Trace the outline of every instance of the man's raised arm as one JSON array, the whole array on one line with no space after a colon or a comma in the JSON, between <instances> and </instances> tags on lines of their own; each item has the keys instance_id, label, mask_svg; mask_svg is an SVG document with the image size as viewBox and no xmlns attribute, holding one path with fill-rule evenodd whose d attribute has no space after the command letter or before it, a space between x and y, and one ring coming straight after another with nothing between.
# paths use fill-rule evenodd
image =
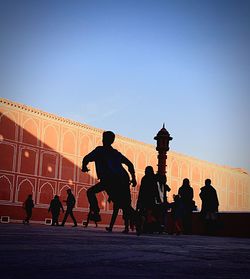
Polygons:
<instances>
[{"instance_id":1,"label":"man's raised arm","mask_svg":"<svg viewBox=\"0 0 250 279\"><path fill-rule=\"evenodd\" d=\"M135 170L132 162L123 155L121 156L123 156L122 159L122 163L126 165L128 168L128 170L132 178L131 181L133 187L135 187L137 184L135 174Z\"/></svg>"}]
</instances>

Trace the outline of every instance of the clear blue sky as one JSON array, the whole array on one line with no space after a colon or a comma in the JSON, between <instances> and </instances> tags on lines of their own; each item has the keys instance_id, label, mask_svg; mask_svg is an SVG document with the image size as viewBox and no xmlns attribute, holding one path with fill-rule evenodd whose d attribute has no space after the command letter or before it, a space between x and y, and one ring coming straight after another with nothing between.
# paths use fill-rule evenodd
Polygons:
<instances>
[{"instance_id":1,"label":"clear blue sky","mask_svg":"<svg viewBox=\"0 0 250 279\"><path fill-rule=\"evenodd\" d=\"M188 1L129 0L49 1L1 0L0 8L0 96L106 130L112 130L118 134L155 145L153 138L164 122L174 140L170 143L171 150L219 164L250 169L250 111L250 1L238 0L232 1L228 0Z\"/></svg>"}]
</instances>

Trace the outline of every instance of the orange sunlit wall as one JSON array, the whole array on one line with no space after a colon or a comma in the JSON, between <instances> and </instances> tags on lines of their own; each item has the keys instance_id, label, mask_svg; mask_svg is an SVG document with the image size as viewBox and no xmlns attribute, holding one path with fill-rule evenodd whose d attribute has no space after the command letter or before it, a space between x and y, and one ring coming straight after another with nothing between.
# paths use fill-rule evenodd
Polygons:
<instances>
[{"instance_id":1,"label":"orange sunlit wall","mask_svg":"<svg viewBox=\"0 0 250 279\"><path fill-rule=\"evenodd\" d=\"M101 143L102 130L79 123L4 99L0 99L0 215L8 215L14 220L22 219L23 214L21 208L24 199L31 193L35 202L36 212L32 219L43 220L49 216L47 211L50 201L55 194L59 195L61 200L66 200L66 189L71 188L77 200L75 211L78 221L83 221L88 211L88 204L86 196L86 190L97 181L94 164L90 164L90 172L84 175L81 171L81 165L82 157ZM194 191L196 203L200 209L199 189L203 186L205 178L211 178L212 182L218 193L221 211L250 211L250 176L239 169L224 167L173 152L168 152L168 158L167 175L168 183L172 190L168 195L170 202L173 194L177 192L184 177L189 178ZM157 163L157 154L154 146L123 137L118 135L114 146L124 154L134 163L138 184L135 188L131 189L133 206L135 206L141 179L144 174L144 170L147 165L152 165L156 171ZM99 193L98 197L105 223L109 219L112 212L112 205L108 203L106 193Z\"/></svg>"}]
</instances>

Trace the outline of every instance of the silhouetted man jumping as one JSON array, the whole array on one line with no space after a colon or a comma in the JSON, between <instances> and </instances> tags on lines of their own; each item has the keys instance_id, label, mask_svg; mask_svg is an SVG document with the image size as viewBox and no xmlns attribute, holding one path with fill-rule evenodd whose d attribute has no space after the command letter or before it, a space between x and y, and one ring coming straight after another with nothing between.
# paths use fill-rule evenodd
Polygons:
<instances>
[{"instance_id":1,"label":"silhouetted man jumping","mask_svg":"<svg viewBox=\"0 0 250 279\"><path fill-rule=\"evenodd\" d=\"M92 220L97 222L101 221L100 210L96 196L96 194L102 191L106 191L109 196L109 199L115 203L119 208L123 209L125 223L128 218L131 202L130 187L129 189L130 180L128 172L123 168L122 164L125 164L128 168L128 170L132 178L131 182L134 188L136 184L135 172L133 164L123 155L118 151L111 146L115 139L115 134L110 131L105 131L102 138L103 146L98 146L91 152L83 158L82 165L82 172L88 172L89 170L87 166L89 162L95 162L96 170L98 178L101 181L87 190L87 195L90 206L91 221Z\"/></svg>"}]
</instances>

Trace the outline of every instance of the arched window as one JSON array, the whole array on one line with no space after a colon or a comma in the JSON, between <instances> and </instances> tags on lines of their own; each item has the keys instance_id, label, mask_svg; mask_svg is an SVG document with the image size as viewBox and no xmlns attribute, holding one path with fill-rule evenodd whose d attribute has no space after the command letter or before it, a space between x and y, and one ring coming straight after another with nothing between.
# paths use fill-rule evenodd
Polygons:
<instances>
[{"instance_id":1,"label":"arched window","mask_svg":"<svg viewBox=\"0 0 250 279\"><path fill-rule=\"evenodd\" d=\"M75 152L76 140L74 135L71 131L67 131L64 135L63 138L62 147L62 151L66 153L75 154Z\"/></svg>"},{"instance_id":2,"label":"arched window","mask_svg":"<svg viewBox=\"0 0 250 279\"><path fill-rule=\"evenodd\" d=\"M199 182L200 182L201 178L201 173L200 169L196 166L194 168L193 166L192 173L192 181Z\"/></svg>"},{"instance_id":3,"label":"arched window","mask_svg":"<svg viewBox=\"0 0 250 279\"><path fill-rule=\"evenodd\" d=\"M69 155L68 154L66 159L66 154L65 156L61 156L60 171L60 178L67 181L71 180L75 181L75 170L76 166L74 161L75 159L75 157Z\"/></svg>"},{"instance_id":4,"label":"arched window","mask_svg":"<svg viewBox=\"0 0 250 279\"><path fill-rule=\"evenodd\" d=\"M50 202L52 199L54 195L54 193L52 185L49 183L45 183L45 185L44 183L40 189L39 203L42 204L50 204Z\"/></svg>"},{"instance_id":5,"label":"arched window","mask_svg":"<svg viewBox=\"0 0 250 279\"><path fill-rule=\"evenodd\" d=\"M0 191L0 200L12 201L11 200L11 184L8 178L4 175L2 176L0 176L0 186L1 184Z\"/></svg>"},{"instance_id":6,"label":"arched window","mask_svg":"<svg viewBox=\"0 0 250 279\"><path fill-rule=\"evenodd\" d=\"M80 142L80 156L82 156L82 157L86 155L91 151L90 148L90 142L91 142L88 136L82 136Z\"/></svg>"},{"instance_id":7,"label":"arched window","mask_svg":"<svg viewBox=\"0 0 250 279\"><path fill-rule=\"evenodd\" d=\"M89 203L87 197L86 190L87 189L83 188L78 192L77 203L77 207L80 208L85 208L85 209L89 208Z\"/></svg>"},{"instance_id":8,"label":"arched window","mask_svg":"<svg viewBox=\"0 0 250 279\"><path fill-rule=\"evenodd\" d=\"M0 114L0 135L1 139L9 139L14 140L16 139L16 135L17 127L15 117L10 113L6 112L2 114Z\"/></svg>"},{"instance_id":9,"label":"arched window","mask_svg":"<svg viewBox=\"0 0 250 279\"><path fill-rule=\"evenodd\" d=\"M38 124L33 120L35 119L29 118L31 119L27 119L23 124L22 135L22 141L29 144L36 145L37 145L39 141L38 136L39 138L38 131Z\"/></svg>"},{"instance_id":10,"label":"arched window","mask_svg":"<svg viewBox=\"0 0 250 279\"><path fill-rule=\"evenodd\" d=\"M129 149L125 150L125 155L135 166L135 156L134 152L132 148L127 148Z\"/></svg>"},{"instance_id":11,"label":"arched window","mask_svg":"<svg viewBox=\"0 0 250 279\"><path fill-rule=\"evenodd\" d=\"M49 125L44 128L43 146L46 148L49 148L54 150L58 150L58 132L56 128L56 127Z\"/></svg>"},{"instance_id":12,"label":"arched window","mask_svg":"<svg viewBox=\"0 0 250 279\"><path fill-rule=\"evenodd\" d=\"M178 164L174 159L171 166L171 176L177 178L179 177L179 168Z\"/></svg>"},{"instance_id":13,"label":"arched window","mask_svg":"<svg viewBox=\"0 0 250 279\"><path fill-rule=\"evenodd\" d=\"M18 190L18 199L17 197L18 202L24 202L27 198L27 196L31 194L34 195L34 188L32 184L28 179L24 179L19 185Z\"/></svg>"},{"instance_id":14,"label":"arched window","mask_svg":"<svg viewBox=\"0 0 250 279\"><path fill-rule=\"evenodd\" d=\"M137 163L137 168L141 170L144 170L146 166L146 157L144 153L140 152L139 156L138 154Z\"/></svg>"},{"instance_id":15,"label":"arched window","mask_svg":"<svg viewBox=\"0 0 250 279\"><path fill-rule=\"evenodd\" d=\"M3 142L0 142L0 169L3 170L13 171L15 158L15 145Z\"/></svg>"},{"instance_id":16,"label":"arched window","mask_svg":"<svg viewBox=\"0 0 250 279\"><path fill-rule=\"evenodd\" d=\"M183 179L186 178L190 178L189 169L189 167L187 163L183 163L181 167L181 176Z\"/></svg>"}]
</instances>

